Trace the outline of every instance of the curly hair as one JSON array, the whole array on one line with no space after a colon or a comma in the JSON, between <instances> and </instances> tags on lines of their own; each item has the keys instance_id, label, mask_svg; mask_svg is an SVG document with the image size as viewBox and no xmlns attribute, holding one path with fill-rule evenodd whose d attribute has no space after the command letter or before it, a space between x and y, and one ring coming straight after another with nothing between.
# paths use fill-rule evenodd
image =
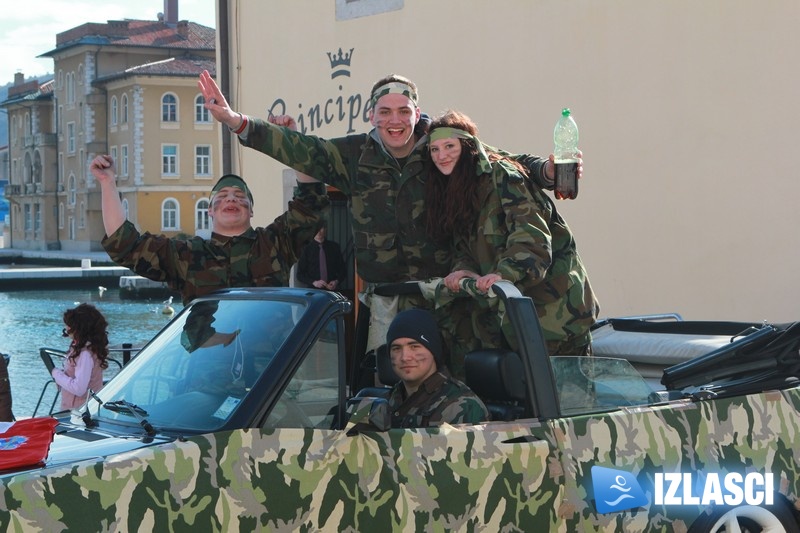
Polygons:
<instances>
[{"instance_id":1,"label":"curly hair","mask_svg":"<svg viewBox=\"0 0 800 533\"><path fill-rule=\"evenodd\" d=\"M469 139L459 139L462 149L460 156L450 176L442 174L432 162L426 185L426 230L429 236L439 242L449 239L456 235L465 235L475 231L475 227L481 207L478 193L485 180L491 179L488 174L476 175L476 167L478 152L475 142ZM462 130L477 138L478 128L471 118L459 111L449 110L430 122L429 132L441 127L450 127ZM516 162L484 146L490 161L506 160L521 172L525 173L524 169Z\"/></svg>"},{"instance_id":2,"label":"curly hair","mask_svg":"<svg viewBox=\"0 0 800 533\"><path fill-rule=\"evenodd\" d=\"M94 353L98 360L101 368L108 368L108 348L107 321L97 308L90 304L83 303L74 308L64 312L63 319L68 331L73 337L71 360L77 358L83 348L87 348Z\"/></svg>"}]
</instances>

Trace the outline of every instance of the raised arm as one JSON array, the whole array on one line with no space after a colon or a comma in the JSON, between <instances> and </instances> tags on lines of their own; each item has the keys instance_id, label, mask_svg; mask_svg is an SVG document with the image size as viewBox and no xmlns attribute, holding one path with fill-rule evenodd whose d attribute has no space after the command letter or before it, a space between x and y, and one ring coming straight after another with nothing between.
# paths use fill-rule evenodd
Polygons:
<instances>
[{"instance_id":1,"label":"raised arm","mask_svg":"<svg viewBox=\"0 0 800 533\"><path fill-rule=\"evenodd\" d=\"M273 124L286 127L292 131L297 131L297 125L295 119L289 115L272 115L271 112L267 120ZM320 181L312 177L299 171L295 171L298 183L314 183Z\"/></svg>"},{"instance_id":2,"label":"raised arm","mask_svg":"<svg viewBox=\"0 0 800 533\"><path fill-rule=\"evenodd\" d=\"M113 159L107 155L100 155L95 158L90 165L90 169L93 175L97 180L101 188L101 203L104 228L107 235L112 235L126 220L123 206L118 193L115 180L115 169Z\"/></svg>"},{"instance_id":3,"label":"raised arm","mask_svg":"<svg viewBox=\"0 0 800 533\"><path fill-rule=\"evenodd\" d=\"M198 86L202 94L205 101L205 106L216 120L235 130L241 125L243 118L241 114L232 110L217 84L208 71L204 70L199 77Z\"/></svg>"}]
</instances>

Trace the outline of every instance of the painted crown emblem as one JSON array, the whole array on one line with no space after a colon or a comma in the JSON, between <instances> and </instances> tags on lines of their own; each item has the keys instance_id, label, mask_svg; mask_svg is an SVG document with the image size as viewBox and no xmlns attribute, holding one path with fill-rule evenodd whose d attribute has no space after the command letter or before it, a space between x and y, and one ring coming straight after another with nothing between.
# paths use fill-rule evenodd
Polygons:
<instances>
[{"instance_id":1,"label":"painted crown emblem","mask_svg":"<svg viewBox=\"0 0 800 533\"><path fill-rule=\"evenodd\" d=\"M327 55L329 59L331 68L333 71L331 74L331 78L333 79L339 76L350 76L350 64L354 48L351 48L348 53L343 53L342 47L338 49L338 54L328 52Z\"/></svg>"}]
</instances>

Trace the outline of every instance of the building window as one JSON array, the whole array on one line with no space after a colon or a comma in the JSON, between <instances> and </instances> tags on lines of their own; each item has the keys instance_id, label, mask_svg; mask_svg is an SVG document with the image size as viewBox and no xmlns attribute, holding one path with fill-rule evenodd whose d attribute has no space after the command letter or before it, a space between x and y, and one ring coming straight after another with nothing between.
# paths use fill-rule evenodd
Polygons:
<instances>
[{"instance_id":1,"label":"building window","mask_svg":"<svg viewBox=\"0 0 800 533\"><path fill-rule=\"evenodd\" d=\"M120 161L118 159L118 153L117 146L112 146L111 145L109 154L117 167L117 171L119 172Z\"/></svg>"},{"instance_id":2,"label":"building window","mask_svg":"<svg viewBox=\"0 0 800 533\"><path fill-rule=\"evenodd\" d=\"M335 17L337 21L349 20L362 17L371 16L393 11L397 11L403 9L405 0L335 0ZM346 64L349 66L349 59Z\"/></svg>"},{"instance_id":3,"label":"building window","mask_svg":"<svg viewBox=\"0 0 800 533\"><path fill-rule=\"evenodd\" d=\"M34 214L34 229L35 235L39 233L41 229L41 213L40 204L33 204Z\"/></svg>"},{"instance_id":4,"label":"building window","mask_svg":"<svg viewBox=\"0 0 800 533\"><path fill-rule=\"evenodd\" d=\"M175 231L179 230L178 220L179 222L179 204L175 199L167 198L162 204L162 231Z\"/></svg>"},{"instance_id":5,"label":"building window","mask_svg":"<svg viewBox=\"0 0 800 533\"><path fill-rule=\"evenodd\" d=\"M40 151L36 150L34 154L34 158L32 170L32 179L34 183L42 183L42 164Z\"/></svg>"},{"instance_id":6,"label":"building window","mask_svg":"<svg viewBox=\"0 0 800 533\"><path fill-rule=\"evenodd\" d=\"M199 176L207 176L211 174L211 147L207 145L195 147L195 174Z\"/></svg>"},{"instance_id":7,"label":"building window","mask_svg":"<svg viewBox=\"0 0 800 533\"><path fill-rule=\"evenodd\" d=\"M162 145L162 175L178 175L178 145Z\"/></svg>"},{"instance_id":8,"label":"building window","mask_svg":"<svg viewBox=\"0 0 800 533\"><path fill-rule=\"evenodd\" d=\"M162 122L178 122L177 101L177 97L173 94L169 93L162 96Z\"/></svg>"},{"instance_id":9,"label":"building window","mask_svg":"<svg viewBox=\"0 0 800 533\"><path fill-rule=\"evenodd\" d=\"M206 230L210 229L210 220L208 212L209 206L209 200L204 198L198 201L195 208L195 230Z\"/></svg>"},{"instance_id":10,"label":"building window","mask_svg":"<svg viewBox=\"0 0 800 533\"><path fill-rule=\"evenodd\" d=\"M79 208L78 214L79 218L78 224L79 228L84 228L85 226L86 211L84 202L81 202Z\"/></svg>"},{"instance_id":11,"label":"building window","mask_svg":"<svg viewBox=\"0 0 800 533\"><path fill-rule=\"evenodd\" d=\"M127 199L123 199L122 202L123 211L125 220L129 220L129 204Z\"/></svg>"},{"instance_id":12,"label":"building window","mask_svg":"<svg viewBox=\"0 0 800 533\"><path fill-rule=\"evenodd\" d=\"M121 114L122 112L121 120L122 124L128 124L128 99L127 94L123 94L121 98Z\"/></svg>"},{"instance_id":13,"label":"building window","mask_svg":"<svg viewBox=\"0 0 800 533\"><path fill-rule=\"evenodd\" d=\"M76 202L76 179L74 174L70 174L68 182L68 206L74 206Z\"/></svg>"},{"instance_id":14,"label":"building window","mask_svg":"<svg viewBox=\"0 0 800 533\"><path fill-rule=\"evenodd\" d=\"M75 123L70 121L67 125L67 146L68 150L67 150L69 154L74 154L76 149L75 136Z\"/></svg>"},{"instance_id":15,"label":"building window","mask_svg":"<svg viewBox=\"0 0 800 533\"><path fill-rule=\"evenodd\" d=\"M128 166L128 145L121 145L121 156L119 168L120 176L127 177L129 173Z\"/></svg>"},{"instance_id":16,"label":"building window","mask_svg":"<svg viewBox=\"0 0 800 533\"><path fill-rule=\"evenodd\" d=\"M58 75L57 89L59 90L63 89L64 85L64 77L63 70L59 70Z\"/></svg>"},{"instance_id":17,"label":"building window","mask_svg":"<svg viewBox=\"0 0 800 533\"><path fill-rule=\"evenodd\" d=\"M59 152L58 157L57 180L58 188L57 186L58 192L62 192L64 183L63 174L64 167L63 158L63 153Z\"/></svg>"},{"instance_id":18,"label":"building window","mask_svg":"<svg viewBox=\"0 0 800 533\"><path fill-rule=\"evenodd\" d=\"M24 204L24 225L25 231L31 231L33 226L31 206L30 204Z\"/></svg>"},{"instance_id":19,"label":"building window","mask_svg":"<svg viewBox=\"0 0 800 533\"><path fill-rule=\"evenodd\" d=\"M62 201L58 206L58 225L60 229L64 229L64 205Z\"/></svg>"},{"instance_id":20,"label":"building window","mask_svg":"<svg viewBox=\"0 0 800 533\"><path fill-rule=\"evenodd\" d=\"M195 122L200 123L210 123L210 114L208 110L204 106L205 101L202 95L198 95L195 99Z\"/></svg>"},{"instance_id":21,"label":"building window","mask_svg":"<svg viewBox=\"0 0 800 533\"><path fill-rule=\"evenodd\" d=\"M32 175L33 173L32 169L33 165L30 152L26 152L24 156L23 165L23 183L27 184L32 183Z\"/></svg>"},{"instance_id":22,"label":"building window","mask_svg":"<svg viewBox=\"0 0 800 533\"><path fill-rule=\"evenodd\" d=\"M111 118L111 126L117 126L118 122L118 101L116 96L112 96L111 101L111 108L110 112Z\"/></svg>"},{"instance_id":23,"label":"building window","mask_svg":"<svg viewBox=\"0 0 800 533\"><path fill-rule=\"evenodd\" d=\"M66 89L67 93L67 103L74 105L75 101L75 73L71 72L67 74L66 82L67 80L67 85Z\"/></svg>"}]
</instances>

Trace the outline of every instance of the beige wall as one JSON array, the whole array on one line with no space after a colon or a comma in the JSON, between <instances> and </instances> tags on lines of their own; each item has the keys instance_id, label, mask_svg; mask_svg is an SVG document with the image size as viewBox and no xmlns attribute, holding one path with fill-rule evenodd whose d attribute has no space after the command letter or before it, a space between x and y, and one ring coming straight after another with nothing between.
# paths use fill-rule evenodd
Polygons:
<instances>
[{"instance_id":1,"label":"beige wall","mask_svg":"<svg viewBox=\"0 0 800 533\"><path fill-rule=\"evenodd\" d=\"M675 311L690 319L719 319L787 321L800 317L800 243L799 185L793 156L800 119L800 73L793 62L800 45L800 4L795 0L754 1L734 0L609 1L605 0L393 0L400 10L337 22L334 1L306 0L266 3L231 0L232 94L236 109L261 117L277 98L285 99L289 113L299 115L314 104L367 93L375 80L390 72L402 73L419 83L422 110L435 114L449 107L465 111L477 121L484 141L512 151L548 154L552 149L552 129L562 106L570 106L580 128L585 172L578 201L557 204L574 232L605 316ZM281 166L254 151L237 149L242 172L257 194L257 223L267 223L283 208L279 200ZM349 77L332 78L326 52L354 49ZM328 137L347 134L348 122L336 120L313 131ZM374 5L386 2L366 0L356 4ZM361 122L354 128L359 132L369 129Z\"/></svg>"}]
</instances>

